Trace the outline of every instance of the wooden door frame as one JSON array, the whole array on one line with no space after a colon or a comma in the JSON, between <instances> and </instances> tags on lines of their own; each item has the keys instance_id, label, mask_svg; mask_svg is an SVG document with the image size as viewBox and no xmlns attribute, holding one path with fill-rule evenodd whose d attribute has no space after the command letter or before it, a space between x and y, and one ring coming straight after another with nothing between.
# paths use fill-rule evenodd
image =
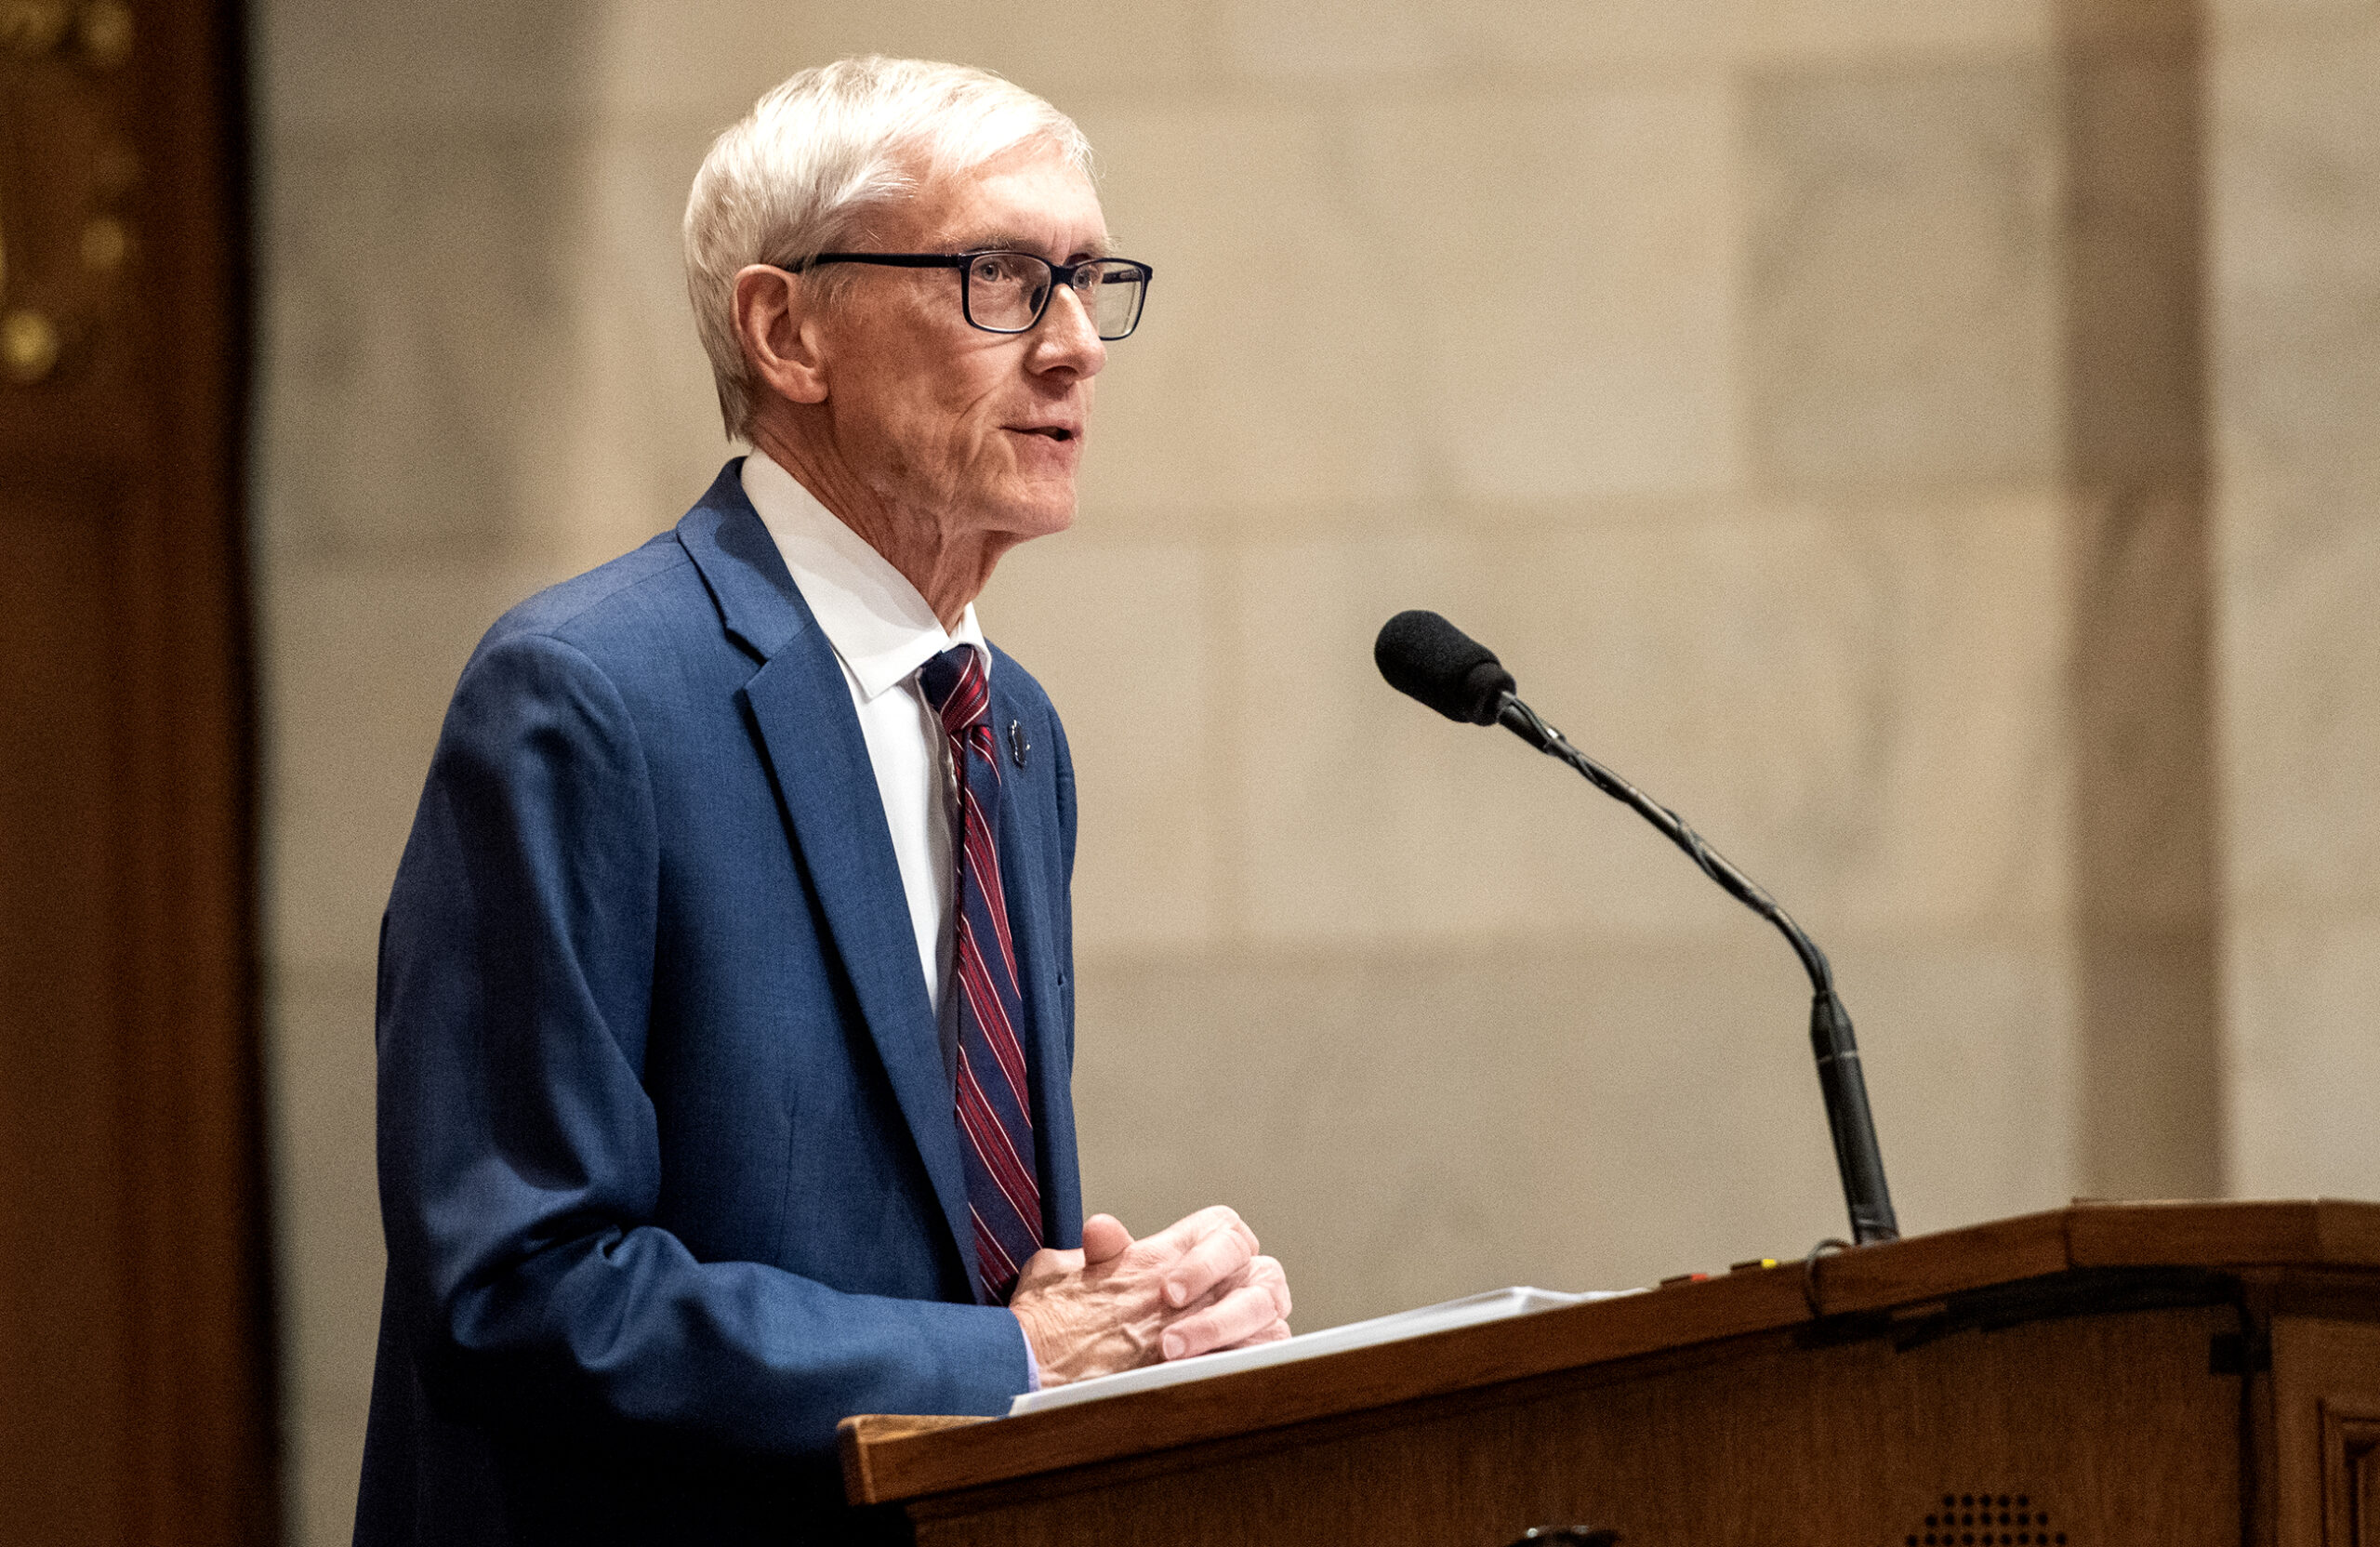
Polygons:
<instances>
[{"instance_id":1,"label":"wooden door frame","mask_svg":"<svg viewBox=\"0 0 2380 1547\"><path fill-rule=\"evenodd\" d=\"M130 1542L267 1543L279 1536L272 1323L258 1004L255 703L245 518L250 346L248 181L242 7L199 0L68 0L59 40L3 61L25 92L66 93L119 130L137 154L137 174L106 197L131 234L130 256L108 280L60 273L33 299L61 313L70 347L39 381L0 380L0 469L11 480L107 490L116 516L93 561L109 564L107 662L112 766L109 972L116 1045L86 1052L112 1060L120 1107L116 1131L85 1141L111 1145L122 1170L121 1299L131 1377L117 1477L56 1481L112 1490ZM40 176L114 188L88 167L57 165ZM42 234L10 231L33 262ZM100 28L129 25L120 56Z\"/></svg>"}]
</instances>

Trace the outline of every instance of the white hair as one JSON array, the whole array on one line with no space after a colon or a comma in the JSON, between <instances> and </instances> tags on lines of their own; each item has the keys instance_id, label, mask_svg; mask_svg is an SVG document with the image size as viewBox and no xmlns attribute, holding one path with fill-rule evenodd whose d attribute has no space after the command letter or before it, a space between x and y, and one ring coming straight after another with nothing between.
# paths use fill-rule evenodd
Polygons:
<instances>
[{"instance_id":1,"label":"white hair","mask_svg":"<svg viewBox=\"0 0 2380 1547\"><path fill-rule=\"evenodd\" d=\"M761 98L750 114L717 138L694 180L682 225L688 288L698 334L709 359L728 435L748 440L758 386L743 354L734 316L734 277L749 264L793 266L848 241L869 207L909 194L924 178L968 172L1027 142L1043 142L1090 175L1090 146L1073 122L1045 100L989 72L946 63L868 56L800 72ZM835 270L817 271L813 284L834 285Z\"/></svg>"}]
</instances>

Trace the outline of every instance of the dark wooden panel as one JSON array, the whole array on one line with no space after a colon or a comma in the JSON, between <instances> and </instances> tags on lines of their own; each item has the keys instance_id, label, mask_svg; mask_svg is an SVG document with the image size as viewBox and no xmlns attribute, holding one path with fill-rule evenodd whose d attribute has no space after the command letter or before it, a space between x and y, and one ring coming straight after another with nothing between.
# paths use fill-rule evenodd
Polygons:
<instances>
[{"instance_id":1,"label":"dark wooden panel","mask_svg":"<svg viewBox=\"0 0 2380 1547\"><path fill-rule=\"evenodd\" d=\"M1883 1341L1805 1350L1782 1334L1746 1340L1692 1359L1589 1372L1523 1400L1413 1415L1390 1427L1318 1425L1284 1434L1263 1450L1222 1455L1198 1448L1152 1459L1121 1482L1104 1471L1025 1482L914 1506L919 1546L1023 1547L1092 1540L1108 1547L1357 1540L1381 1547L1501 1547L1530 1526L1580 1523L1618 1528L1629 1543L1769 1542L1826 1547L1903 1547L1911 1539L1957 1544L1988 1540L2095 1547L2149 1542L2193 1547L2237 1543L2239 1378L2209 1374L2209 1338L2235 1325L2228 1306L2081 1317L1955 1336L1903 1353Z\"/></svg>"},{"instance_id":2,"label":"dark wooden panel","mask_svg":"<svg viewBox=\"0 0 2380 1547\"><path fill-rule=\"evenodd\" d=\"M2325 1547L2380 1547L2380 1406L2350 1400L2325 1400L2321 1405Z\"/></svg>"},{"instance_id":3,"label":"dark wooden panel","mask_svg":"<svg viewBox=\"0 0 2380 1547\"><path fill-rule=\"evenodd\" d=\"M2058 1272L2069 1264L2066 1210L2014 1218L1827 1256L1811 1264L1819 1307L1826 1314L1894 1305L1968 1289Z\"/></svg>"},{"instance_id":4,"label":"dark wooden panel","mask_svg":"<svg viewBox=\"0 0 2380 1547\"><path fill-rule=\"evenodd\" d=\"M2321 1225L2323 1206L2307 1200L2078 1205L2068 1216L2072 1260L2079 1266L2187 1263L2215 1265L2354 1262L2356 1257L2331 1258ZM2344 1204L2342 1220L2380 1212L2368 1204ZM2352 1238L2351 1227L2335 1233Z\"/></svg>"},{"instance_id":5,"label":"dark wooden panel","mask_svg":"<svg viewBox=\"0 0 2380 1547\"><path fill-rule=\"evenodd\" d=\"M124 1154L111 1140L122 1126L117 974L109 948L123 876L115 855L116 756L109 728L118 691L111 662L110 535L116 513L90 490L75 495L60 481L46 489L0 483L0 659L15 664L0 681L0 1514L13 1540L107 1544L126 1539L128 1518L119 1448L131 1425L132 1322L126 1281Z\"/></svg>"},{"instance_id":6,"label":"dark wooden panel","mask_svg":"<svg viewBox=\"0 0 2380 1547\"><path fill-rule=\"evenodd\" d=\"M2347 1200L2324 1199L2315 1204L2323 1261L2380 1265L2380 1209L2371 1204Z\"/></svg>"},{"instance_id":7,"label":"dark wooden panel","mask_svg":"<svg viewBox=\"0 0 2380 1547\"><path fill-rule=\"evenodd\" d=\"M2282 1314L2273 1318L2271 1395L2277 1485L2276 1540L2285 1547L2360 1547L2380 1535L2370 1507L2380 1443L2380 1288L2368 1280L2362 1319Z\"/></svg>"},{"instance_id":8,"label":"dark wooden panel","mask_svg":"<svg viewBox=\"0 0 2380 1547\"><path fill-rule=\"evenodd\" d=\"M246 325L238 7L188 0L6 0L0 4L0 1538L10 1541L257 1543L276 1532L254 979L252 771L241 490Z\"/></svg>"}]
</instances>

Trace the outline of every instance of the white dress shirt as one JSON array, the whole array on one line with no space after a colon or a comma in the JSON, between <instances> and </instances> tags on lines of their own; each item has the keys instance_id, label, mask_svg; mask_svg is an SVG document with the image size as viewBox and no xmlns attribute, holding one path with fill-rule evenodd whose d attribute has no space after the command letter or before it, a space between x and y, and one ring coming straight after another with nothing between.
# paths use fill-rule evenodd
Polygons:
<instances>
[{"instance_id":1,"label":"white dress shirt","mask_svg":"<svg viewBox=\"0 0 2380 1547\"><path fill-rule=\"evenodd\" d=\"M958 794L943 727L916 677L924 661L963 642L980 654L988 677L991 659L971 603L954 630L945 630L919 591L886 560L769 456L756 449L745 459L741 483L839 661L857 715L883 807L929 992L942 1024L944 1060L955 1075L955 1026L945 1003L954 958L954 833Z\"/></svg>"}]
</instances>

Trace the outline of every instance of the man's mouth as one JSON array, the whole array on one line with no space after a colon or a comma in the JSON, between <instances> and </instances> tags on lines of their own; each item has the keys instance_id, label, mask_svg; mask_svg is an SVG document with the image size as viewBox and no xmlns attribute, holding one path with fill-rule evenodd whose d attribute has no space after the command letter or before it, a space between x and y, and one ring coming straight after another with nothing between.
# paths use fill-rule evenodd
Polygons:
<instances>
[{"instance_id":1,"label":"man's mouth","mask_svg":"<svg viewBox=\"0 0 2380 1547\"><path fill-rule=\"evenodd\" d=\"M1077 438L1077 431L1065 426L1038 426L1012 427L1019 433L1042 436L1060 443L1069 442Z\"/></svg>"}]
</instances>

